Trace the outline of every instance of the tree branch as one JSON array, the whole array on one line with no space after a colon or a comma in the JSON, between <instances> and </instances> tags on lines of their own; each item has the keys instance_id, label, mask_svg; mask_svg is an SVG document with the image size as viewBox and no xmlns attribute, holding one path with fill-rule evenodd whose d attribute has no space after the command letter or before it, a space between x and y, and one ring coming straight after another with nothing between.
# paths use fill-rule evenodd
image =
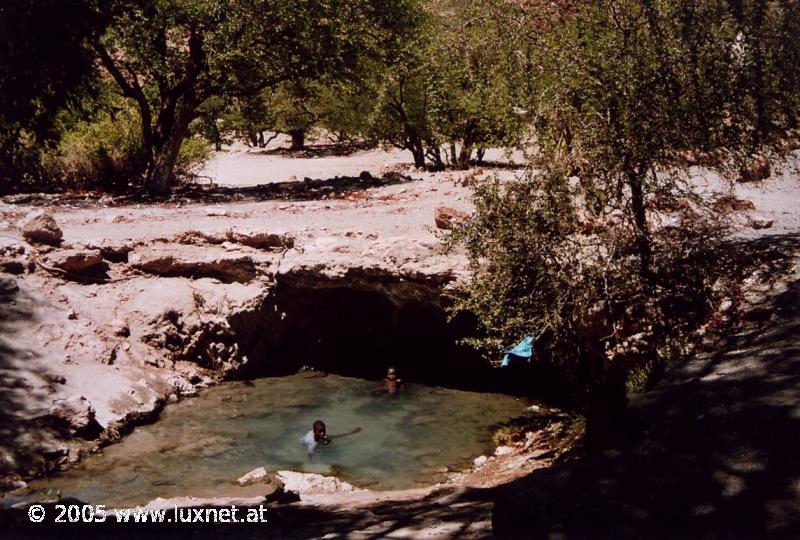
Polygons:
<instances>
[{"instance_id":1,"label":"tree branch","mask_svg":"<svg viewBox=\"0 0 800 540\"><path fill-rule=\"evenodd\" d=\"M124 96L132 99L136 101L140 110L142 135L144 144L152 158L152 113L148 102L141 87L134 76L134 83L129 82L106 49L101 44L96 42L93 46L99 57L102 64L112 77L120 88Z\"/></svg>"}]
</instances>

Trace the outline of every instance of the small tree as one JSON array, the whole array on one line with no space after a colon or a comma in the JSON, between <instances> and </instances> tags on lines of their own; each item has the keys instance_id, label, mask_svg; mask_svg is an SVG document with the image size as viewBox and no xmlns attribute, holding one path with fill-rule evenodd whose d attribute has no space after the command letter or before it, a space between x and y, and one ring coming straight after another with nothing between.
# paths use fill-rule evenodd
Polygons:
<instances>
[{"instance_id":1,"label":"small tree","mask_svg":"<svg viewBox=\"0 0 800 540\"><path fill-rule=\"evenodd\" d=\"M369 122L374 112L377 99L377 88L379 84L379 78L383 71L379 68L371 71L365 66L364 72L354 81L322 80L317 93L317 108L319 116L318 125L329 133L336 143L350 143L362 138L366 138L368 144L374 144L374 140L369 136Z\"/></svg>"},{"instance_id":2,"label":"small tree","mask_svg":"<svg viewBox=\"0 0 800 540\"><path fill-rule=\"evenodd\" d=\"M430 119L431 109L432 87L428 57L433 38L434 19L424 11L417 26L417 32L402 42L393 63L381 73L378 79L376 107L370 119L369 136L383 144L412 152L415 167L425 168L426 156L442 162L436 153L439 144L434 135Z\"/></svg>"},{"instance_id":3,"label":"small tree","mask_svg":"<svg viewBox=\"0 0 800 540\"><path fill-rule=\"evenodd\" d=\"M333 71L347 72L364 56L380 58L391 48L397 36L413 25L414 1L410 0L387 2L381 0L357 1L353 0L300 2L281 0L206 0L189 2L181 0L138 0L134 2L112 1L102 7L112 15L109 30L93 44L99 60L118 85L122 93L136 103L140 111L142 138L148 152L147 183L152 191L164 193L171 188L175 163L190 122L197 117L200 106L213 96L248 96L290 80L311 79Z\"/></svg>"},{"instance_id":4,"label":"small tree","mask_svg":"<svg viewBox=\"0 0 800 540\"><path fill-rule=\"evenodd\" d=\"M273 90L263 93L265 116L262 120L267 130L289 135L291 142L290 151L296 151L304 150L306 135L315 125L319 118L317 96L317 87L314 82L292 81L283 84Z\"/></svg>"},{"instance_id":5,"label":"small tree","mask_svg":"<svg viewBox=\"0 0 800 540\"><path fill-rule=\"evenodd\" d=\"M509 66L517 63L505 22L517 9L511 4L488 1L439 0L428 3L426 20L419 34L405 45L403 53L385 76L383 90L373 125L373 135L383 142L412 152L415 166L423 167L428 158L436 169L444 167L446 158L455 168L467 169L474 150L492 145L512 145L518 142L518 136L523 126L513 111L519 103L509 76Z\"/></svg>"},{"instance_id":6,"label":"small tree","mask_svg":"<svg viewBox=\"0 0 800 540\"><path fill-rule=\"evenodd\" d=\"M522 103L508 75L510 68L518 62L511 45L514 41L508 35L513 30L505 23L517 10L514 5L487 1L443 0L435 4L439 15L435 29L435 37L429 57L432 84L431 121L437 139L449 145L449 162L458 169L468 169L474 150L491 146L517 146L523 126L520 117L514 114L514 107Z\"/></svg>"}]
</instances>

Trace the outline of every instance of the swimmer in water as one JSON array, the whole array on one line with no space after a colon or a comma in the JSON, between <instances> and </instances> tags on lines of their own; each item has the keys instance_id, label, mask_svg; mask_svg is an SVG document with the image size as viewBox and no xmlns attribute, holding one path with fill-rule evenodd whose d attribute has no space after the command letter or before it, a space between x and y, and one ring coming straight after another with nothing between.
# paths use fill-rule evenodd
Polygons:
<instances>
[{"instance_id":1,"label":"swimmer in water","mask_svg":"<svg viewBox=\"0 0 800 540\"><path fill-rule=\"evenodd\" d=\"M312 460L314 452L318 445L326 446L331 443L332 439L339 438L354 434L362 431L362 427L357 427L353 430L346 433L334 435L327 435L325 423L320 420L316 420L313 424L312 429L299 441L305 446L308 457Z\"/></svg>"},{"instance_id":2,"label":"swimmer in water","mask_svg":"<svg viewBox=\"0 0 800 540\"><path fill-rule=\"evenodd\" d=\"M405 388L405 385L403 381L397 377L397 373L395 367L389 367L386 375L383 381L382 389L390 395L395 395Z\"/></svg>"}]
</instances>

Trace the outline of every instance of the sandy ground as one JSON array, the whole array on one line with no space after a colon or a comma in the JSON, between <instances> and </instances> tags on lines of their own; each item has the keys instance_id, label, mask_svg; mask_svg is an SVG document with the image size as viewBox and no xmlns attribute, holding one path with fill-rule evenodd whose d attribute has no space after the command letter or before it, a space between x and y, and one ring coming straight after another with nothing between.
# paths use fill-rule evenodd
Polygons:
<instances>
[{"instance_id":1,"label":"sandy ground","mask_svg":"<svg viewBox=\"0 0 800 540\"><path fill-rule=\"evenodd\" d=\"M263 149L249 148L241 144L235 144L216 154L198 173L202 181L208 181L225 186L251 186L275 182L302 180L307 177L325 179L340 176L357 176L365 171L377 176L389 171L398 171L409 172L413 170L413 163L410 152L400 149L359 151L345 156L313 155L315 146L308 152L311 156L301 153L291 156L279 152L288 141L278 138ZM525 163L520 152L512 152L508 158L503 150L489 149L484 160L508 163Z\"/></svg>"}]
</instances>

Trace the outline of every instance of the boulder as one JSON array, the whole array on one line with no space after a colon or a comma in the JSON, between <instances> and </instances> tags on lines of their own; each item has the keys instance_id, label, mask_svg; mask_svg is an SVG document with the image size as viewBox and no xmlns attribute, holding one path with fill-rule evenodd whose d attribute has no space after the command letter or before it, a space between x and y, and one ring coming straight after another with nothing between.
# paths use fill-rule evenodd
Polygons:
<instances>
[{"instance_id":1,"label":"boulder","mask_svg":"<svg viewBox=\"0 0 800 540\"><path fill-rule=\"evenodd\" d=\"M752 159L740 168L740 182L759 182L768 179L771 175L771 169L769 161L765 158L760 156Z\"/></svg>"},{"instance_id":2,"label":"boulder","mask_svg":"<svg viewBox=\"0 0 800 540\"><path fill-rule=\"evenodd\" d=\"M724 213L736 211L744 211L755 210L755 206L753 202L745 199L739 199L731 195L726 195L721 197L720 197L713 202L711 206L713 210L720 213Z\"/></svg>"},{"instance_id":3,"label":"boulder","mask_svg":"<svg viewBox=\"0 0 800 540\"><path fill-rule=\"evenodd\" d=\"M173 388L175 396L180 397L189 397L197 395L198 391L192 383L183 377L178 376L174 376L167 379L167 383Z\"/></svg>"},{"instance_id":4,"label":"boulder","mask_svg":"<svg viewBox=\"0 0 800 540\"><path fill-rule=\"evenodd\" d=\"M237 282L248 282L255 278L257 273L255 262L250 256L233 252L213 246L197 246L173 244L166 246L154 246L143 248L138 248L129 254L129 262L134 268L149 273L169 277L214 278L226 283Z\"/></svg>"},{"instance_id":5,"label":"boulder","mask_svg":"<svg viewBox=\"0 0 800 540\"><path fill-rule=\"evenodd\" d=\"M284 490L298 493L299 494L327 494L356 492L361 490L353 486L334 477L325 476L314 473L302 473L291 471L278 471L277 474L279 480L283 482Z\"/></svg>"},{"instance_id":6,"label":"boulder","mask_svg":"<svg viewBox=\"0 0 800 540\"><path fill-rule=\"evenodd\" d=\"M469 217L467 213L443 206L435 207L434 219L437 227L441 229L451 230L465 223Z\"/></svg>"},{"instance_id":7,"label":"boulder","mask_svg":"<svg viewBox=\"0 0 800 540\"><path fill-rule=\"evenodd\" d=\"M67 426L72 435L85 436L90 436L98 433L98 428L102 429L97 422L95 416L95 410L87 398L80 396L73 396L73 397L54 401L49 412L50 416Z\"/></svg>"},{"instance_id":8,"label":"boulder","mask_svg":"<svg viewBox=\"0 0 800 540\"><path fill-rule=\"evenodd\" d=\"M49 266L56 268L68 273L79 274L96 268L103 263L103 258L99 251L85 250L76 250L70 249L53 251L46 255L43 262Z\"/></svg>"},{"instance_id":9,"label":"boulder","mask_svg":"<svg viewBox=\"0 0 800 540\"><path fill-rule=\"evenodd\" d=\"M286 233L274 233L259 231L243 230L239 231L229 230L222 233L207 233L195 230L189 230L176 235L175 241L181 244L196 245L202 245L206 244L219 245L229 242L254 248L266 250L278 248L287 249L294 247L294 237Z\"/></svg>"},{"instance_id":10,"label":"boulder","mask_svg":"<svg viewBox=\"0 0 800 540\"><path fill-rule=\"evenodd\" d=\"M18 291L19 287L15 278L11 276L0 275L0 296L5 296L10 295Z\"/></svg>"},{"instance_id":11,"label":"boulder","mask_svg":"<svg viewBox=\"0 0 800 540\"><path fill-rule=\"evenodd\" d=\"M114 335L122 337L130 337L130 330L129 325L127 320L123 318L118 318L113 320L110 324L110 328Z\"/></svg>"},{"instance_id":12,"label":"boulder","mask_svg":"<svg viewBox=\"0 0 800 540\"><path fill-rule=\"evenodd\" d=\"M274 248L287 249L294 247L294 239L290 234L244 231L241 232L229 231L226 234L227 240L258 249L272 249Z\"/></svg>"},{"instance_id":13,"label":"boulder","mask_svg":"<svg viewBox=\"0 0 800 540\"><path fill-rule=\"evenodd\" d=\"M247 473L238 479L238 483L242 486L248 485L256 483L270 483L271 479L269 475L264 467L259 467Z\"/></svg>"},{"instance_id":14,"label":"boulder","mask_svg":"<svg viewBox=\"0 0 800 540\"><path fill-rule=\"evenodd\" d=\"M476 470L481 468L487 464L489 460L487 456L483 455L478 457L473 460L473 465Z\"/></svg>"},{"instance_id":15,"label":"boulder","mask_svg":"<svg viewBox=\"0 0 800 540\"><path fill-rule=\"evenodd\" d=\"M748 220L748 225L752 228L758 230L771 228L774 224L774 220L761 217L754 217Z\"/></svg>"},{"instance_id":16,"label":"boulder","mask_svg":"<svg viewBox=\"0 0 800 540\"><path fill-rule=\"evenodd\" d=\"M43 212L36 212L26 216L21 228L23 238L29 242L53 245L59 245L63 237L63 233L52 216Z\"/></svg>"}]
</instances>

